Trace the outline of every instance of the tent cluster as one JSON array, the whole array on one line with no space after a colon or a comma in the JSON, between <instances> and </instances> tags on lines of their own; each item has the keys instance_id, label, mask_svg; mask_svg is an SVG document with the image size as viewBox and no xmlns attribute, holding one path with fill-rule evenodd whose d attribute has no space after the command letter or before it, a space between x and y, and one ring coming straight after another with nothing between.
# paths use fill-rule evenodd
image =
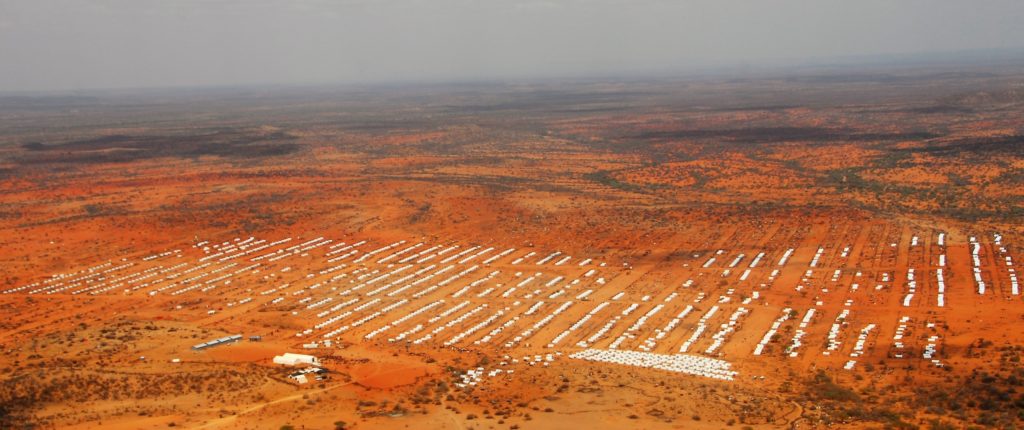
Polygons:
<instances>
[{"instance_id":1,"label":"tent cluster","mask_svg":"<svg viewBox=\"0 0 1024 430\"><path fill-rule=\"evenodd\" d=\"M388 342L458 349L463 344L483 345L494 342L507 348L544 346L550 351L570 343L584 349L602 346L587 359L598 361L632 360L644 367L684 367L696 372L700 366L674 355L653 354L659 344L671 336L673 345L681 354L698 347L705 355L719 354L747 320L762 294L745 280L769 274L768 283L778 276L797 249L732 252L720 249L709 255L696 254L683 267L693 266L692 278L664 293L645 278L626 287L631 277L617 277L618 273L598 273L606 265L556 252L528 252L512 261L516 248L438 244L400 240L368 245L366 241L347 243L323 238L285 238L275 242L249 237L218 243L198 242L184 252L203 256L194 260L179 260L181 249L151 253L137 260L110 261L73 273L59 275L3 292L94 294L120 290L173 295L213 292L201 311L191 300L178 301L192 314L220 312L223 305L243 313L258 308L297 316L309 325L299 327L295 336L315 348L345 333L348 341ZM833 257L849 258L853 244L829 241L800 252L815 251L809 267L793 268L804 272L799 288L818 287L825 293L852 272L835 266L859 267L856 261L831 264ZM994 234L995 247L985 247L971 236L971 247L975 279L984 294L980 252L986 248L995 254L993 262L1004 261L1013 294L1018 294L1017 277L1000 235ZM930 239L915 235L910 239L912 263L922 255L939 255L935 275L939 307L944 306L945 280L957 281L945 267L945 255L921 249ZM811 307L803 316L789 343L781 342L786 354L796 358L817 311ZM798 316L787 307L758 342L752 354L763 355L788 320ZM824 354L838 354L850 309L841 311L828 333ZM874 324L862 328L847 365L852 368L868 343ZM903 294L902 306L911 306L920 273L909 267ZM910 318L903 318L893 340L897 357L904 353L902 339ZM880 272L879 288L891 288L899 274ZM474 369L465 384L487 377L495 370ZM924 358L935 359L938 336L934 336ZM692 297L694 304L672 307L680 295ZM895 249L883 248L884 257L893 267ZM883 243L906 244L892 232ZM710 297L708 307L698 312L694 305ZM573 309L573 303L594 301L583 309ZM542 338L536 346L529 343L550 331L553 338ZM1003 271L992 268L984 275L995 277ZM867 246L863 252L867 258L878 247ZM860 271L852 281L867 282ZM825 306L819 296L811 306ZM541 265L547 273L528 270ZM872 293L869 299L878 304L879 295ZM939 234L939 245L944 247L945 234ZM680 325L693 329L680 334ZM499 263L501 271L488 266ZM606 284L621 287L601 289Z\"/></svg>"},{"instance_id":2,"label":"tent cluster","mask_svg":"<svg viewBox=\"0 0 1024 430\"><path fill-rule=\"evenodd\" d=\"M648 320L662 310L666 306L662 303L659 303L646 313L640 317L617 338L609 345L609 349L617 349L622 343L628 339L632 339L636 337L636 332L640 330L645 325Z\"/></svg>"},{"instance_id":3,"label":"tent cluster","mask_svg":"<svg viewBox=\"0 0 1024 430\"><path fill-rule=\"evenodd\" d=\"M826 355L829 355L831 351L837 351L842 343L838 339L841 328L846 325L846 319L850 313L850 309L843 309L837 316L828 333L826 351L822 352Z\"/></svg>"},{"instance_id":4,"label":"tent cluster","mask_svg":"<svg viewBox=\"0 0 1024 430\"><path fill-rule=\"evenodd\" d=\"M533 251L530 252L522 256L515 259L511 262L512 265L516 265L520 264L526 260L527 259L537 254Z\"/></svg>"},{"instance_id":5,"label":"tent cluster","mask_svg":"<svg viewBox=\"0 0 1024 430\"><path fill-rule=\"evenodd\" d=\"M863 354L867 340L871 332L876 328L876 324L868 324L861 330L859 334L856 342L850 355L852 357L858 357Z\"/></svg>"},{"instance_id":6,"label":"tent cluster","mask_svg":"<svg viewBox=\"0 0 1024 430\"><path fill-rule=\"evenodd\" d=\"M719 305L713 305L699 320L690 338L687 339L681 346L679 350L680 353L685 353L699 338L708 327L708 322L710 319L719 309Z\"/></svg>"},{"instance_id":7,"label":"tent cluster","mask_svg":"<svg viewBox=\"0 0 1024 430\"><path fill-rule=\"evenodd\" d=\"M395 286L404 284L402 287L392 290L385 295L393 297L412 288L425 283L437 276L454 269L456 265L451 265L429 274L424 274L436 268L434 264L413 273L390 282L376 289L367 292L365 296L372 296L383 292ZM389 312L397 307L408 303L408 299L403 299L350 324L334 330L324 335L326 337L332 337L354 327L361 325ZM411 295L413 299L420 298L467 275L480 267L475 265ZM390 272L375 277L343 291L339 295L349 295L365 287L385 279L413 266L404 266ZM336 316L331 317L315 325L314 329L321 329L369 306L380 304L380 298L374 298L360 307ZM487 281L499 272L493 272L489 276L473 282L477 285ZM354 282L377 273L377 271L360 274L357 279L349 282ZM416 276L421 276L412 282L405 283ZM411 249L407 248L395 254L399 254ZM388 330L383 328L375 334ZM466 251L470 251L478 247L466 249ZM388 246L397 246L400 242ZM483 251L473 255L482 255ZM385 248L380 248L371 252L378 251ZM465 252L452 256L457 257ZM325 316L322 312L319 316Z\"/></svg>"},{"instance_id":8,"label":"tent cluster","mask_svg":"<svg viewBox=\"0 0 1024 430\"><path fill-rule=\"evenodd\" d=\"M27 294L37 294L41 293L52 294L62 292L84 286L86 287L71 294L76 294L90 290L106 284L105 280L109 274L132 266L136 263L125 263L114 267L112 260L76 272L55 274L41 281L34 282L23 286L4 290L2 294L8 294L22 292L27 290ZM87 286L95 282L95 286Z\"/></svg>"},{"instance_id":9,"label":"tent cluster","mask_svg":"<svg viewBox=\"0 0 1024 430\"><path fill-rule=\"evenodd\" d=\"M658 340L665 338L687 315L693 311L694 307L692 305L688 305L667 323L664 327L655 330L655 335L647 339L639 346L639 349L648 352L652 351L656 345Z\"/></svg>"},{"instance_id":10,"label":"tent cluster","mask_svg":"<svg viewBox=\"0 0 1024 430\"><path fill-rule=\"evenodd\" d=\"M352 262L356 263L360 263L378 254L400 246L407 242L404 240L399 240L401 241L394 242L385 246L381 247L375 249L365 253L357 259Z\"/></svg>"},{"instance_id":11,"label":"tent cluster","mask_svg":"<svg viewBox=\"0 0 1024 430\"><path fill-rule=\"evenodd\" d=\"M916 292L916 284L914 268L908 268L907 275L907 284L908 292L905 296L903 300L903 306L908 308L911 304L911 300Z\"/></svg>"},{"instance_id":12,"label":"tent cluster","mask_svg":"<svg viewBox=\"0 0 1024 430\"><path fill-rule=\"evenodd\" d=\"M1011 295L1019 295L1020 289L1018 280L1012 258L1008 253L1002 242L1002 236L998 233L993 233L993 241L995 245L999 247L999 252L1003 255L1011 288Z\"/></svg>"},{"instance_id":13,"label":"tent cluster","mask_svg":"<svg viewBox=\"0 0 1024 430\"><path fill-rule=\"evenodd\" d=\"M805 314L798 326L789 346L787 347L786 352L790 357L797 357L799 347L803 345L801 340L807 334L805 330L813 318L816 312L816 308L810 308Z\"/></svg>"},{"instance_id":14,"label":"tent cluster","mask_svg":"<svg viewBox=\"0 0 1024 430\"><path fill-rule=\"evenodd\" d=\"M589 337L584 340L579 341L576 345L579 347L584 348L588 347L598 341L614 327L623 317L627 316L635 310L640 304L634 303L630 305L619 314L610 319L600 328ZM625 294L621 292L613 296L612 300L616 300Z\"/></svg>"},{"instance_id":15,"label":"tent cluster","mask_svg":"<svg viewBox=\"0 0 1024 430\"><path fill-rule=\"evenodd\" d=\"M521 316L515 316L504 323L498 326L493 329L487 334L476 341L474 341L474 345L480 345L489 343L493 338L508 328L515 324L520 320ZM512 304L518 307L519 303L518 301Z\"/></svg>"},{"instance_id":16,"label":"tent cluster","mask_svg":"<svg viewBox=\"0 0 1024 430\"><path fill-rule=\"evenodd\" d=\"M557 251L549 255L536 262L537 265L543 265L545 264L554 258L562 254L561 252Z\"/></svg>"},{"instance_id":17,"label":"tent cluster","mask_svg":"<svg viewBox=\"0 0 1024 430\"><path fill-rule=\"evenodd\" d=\"M457 264L464 264L477 258L478 257L488 253L494 249L493 247L488 248L478 251L483 246L472 246L440 260L440 264L448 264L457 261Z\"/></svg>"},{"instance_id":18,"label":"tent cluster","mask_svg":"<svg viewBox=\"0 0 1024 430\"><path fill-rule=\"evenodd\" d=\"M984 294L986 289L986 284L982 277L980 256L981 244L977 242L975 237L971 235L970 240L971 252L972 256L973 270L974 277L977 287L978 294Z\"/></svg>"},{"instance_id":19,"label":"tent cluster","mask_svg":"<svg viewBox=\"0 0 1024 430\"><path fill-rule=\"evenodd\" d=\"M825 250L825 248L820 246L817 250L810 263L810 267L814 268L818 266L819 261Z\"/></svg>"},{"instance_id":20,"label":"tent cluster","mask_svg":"<svg viewBox=\"0 0 1024 430\"><path fill-rule=\"evenodd\" d=\"M902 340L908 328L908 324L910 321L910 316L902 316L899 321L897 328L893 337L893 347L898 350L903 350L905 346ZM894 354L894 358L903 358L903 355L900 351Z\"/></svg>"},{"instance_id":21,"label":"tent cluster","mask_svg":"<svg viewBox=\"0 0 1024 430\"><path fill-rule=\"evenodd\" d=\"M510 375L514 373L515 369L504 368L521 362L519 359L505 355L500 363L498 368L487 370L483 367L479 367L467 370L459 376L459 381L454 384L461 389L478 385L486 379L498 377L503 374ZM520 360L531 367L539 364L544 367L548 367L557 357L562 355L561 351L542 355L525 356Z\"/></svg>"},{"instance_id":22,"label":"tent cluster","mask_svg":"<svg viewBox=\"0 0 1024 430\"><path fill-rule=\"evenodd\" d=\"M597 349L588 349L568 355L572 358L596 362L618 364L646 368L663 370L723 380L732 380L739 373L731 370L731 364L725 361L711 358L681 354L670 355L636 351L603 350Z\"/></svg>"},{"instance_id":23,"label":"tent cluster","mask_svg":"<svg viewBox=\"0 0 1024 430\"><path fill-rule=\"evenodd\" d=\"M443 299L435 301L423 306L418 309L403 316L367 334L364 338L369 339L374 337L378 334L382 333L424 313L429 310L442 305L446 302ZM411 333L407 331L388 339L389 342L394 342L403 339ZM423 325L418 325L421 330Z\"/></svg>"},{"instance_id":24,"label":"tent cluster","mask_svg":"<svg viewBox=\"0 0 1024 430\"><path fill-rule=\"evenodd\" d=\"M546 346L548 348L552 348L558 345L565 337L578 330L588 321L611 303L606 301L601 303L600 303L592 309L586 314L571 325L570 327L563 331L550 341Z\"/></svg>"},{"instance_id":25,"label":"tent cluster","mask_svg":"<svg viewBox=\"0 0 1024 430\"><path fill-rule=\"evenodd\" d=\"M711 267L715 262L716 261L716 257L712 256L714 257L710 257L703 265L702 268L706 269ZM724 250L721 250L721 249L716 251L715 256L720 255L724 253Z\"/></svg>"},{"instance_id":26,"label":"tent cluster","mask_svg":"<svg viewBox=\"0 0 1024 430\"><path fill-rule=\"evenodd\" d=\"M328 251L325 253L325 257L328 257L327 263L332 263L349 258L359 253L359 250L353 249L366 243L366 240L350 244L342 243L330 246ZM336 255L344 252L345 253L339 256Z\"/></svg>"},{"instance_id":27,"label":"tent cluster","mask_svg":"<svg viewBox=\"0 0 1024 430\"><path fill-rule=\"evenodd\" d=\"M342 303L336 304L327 310L316 314L319 319L331 313L336 312L344 308L352 305L362 300L358 298L353 298ZM314 325L314 329L318 330L344 318L352 314L353 311L348 311L328 318ZM372 303L376 303L380 299L374 299ZM361 308L364 305L360 305Z\"/></svg>"},{"instance_id":28,"label":"tent cluster","mask_svg":"<svg viewBox=\"0 0 1024 430\"><path fill-rule=\"evenodd\" d=\"M539 364L545 367L549 366L549 364L555 361L556 357L563 355L561 352L556 352L542 355L526 356L522 357L522 362L530 366L534 366Z\"/></svg>"},{"instance_id":29,"label":"tent cluster","mask_svg":"<svg viewBox=\"0 0 1024 430\"><path fill-rule=\"evenodd\" d=\"M459 376L459 382L454 383L457 388L465 388L475 386L482 382L484 378L492 378L504 373L510 374L514 373L514 369L495 369L487 371L482 367L476 367L478 368L468 370Z\"/></svg>"},{"instance_id":30,"label":"tent cluster","mask_svg":"<svg viewBox=\"0 0 1024 430\"><path fill-rule=\"evenodd\" d=\"M1008 266L1008 274L1011 284L1011 290L1013 295L1019 295L1019 284L1013 264L1012 258L1010 256L1006 256L1005 259L1006 266Z\"/></svg>"},{"instance_id":31,"label":"tent cluster","mask_svg":"<svg viewBox=\"0 0 1024 430\"><path fill-rule=\"evenodd\" d=\"M833 273L831 280L831 282L838 282L839 279L842 273L842 269L836 269Z\"/></svg>"},{"instance_id":32,"label":"tent cluster","mask_svg":"<svg viewBox=\"0 0 1024 430\"><path fill-rule=\"evenodd\" d=\"M766 254L765 252L759 252L747 267L752 269L757 267L757 266L761 260Z\"/></svg>"},{"instance_id":33,"label":"tent cluster","mask_svg":"<svg viewBox=\"0 0 1024 430\"><path fill-rule=\"evenodd\" d=\"M813 274L813 270L809 269L808 269L802 277L800 281L802 283L797 285L794 289L798 292L803 291L804 287L803 283L807 283L810 278L811 278Z\"/></svg>"},{"instance_id":34,"label":"tent cluster","mask_svg":"<svg viewBox=\"0 0 1024 430\"><path fill-rule=\"evenodd\" d=\"M749 313L750 311L743 307L739 307L729 318L728 323L720 325L720 330L712 336L713 342L705 351L706 354L713 354L723 345L730 334L735 331L740 319L741 318Z\"/></svg>"},{"instance_id":35,"label":"tent cluster","mask_svg":"<svg viewBox=\"0 0 1024 430\"><path fill-rule=\"evenodd\" d=\"M207 292L218 287L220 285L229 285L231 282L230 278L237 276L249 271L254 271L261 265L258 263L252 264L235 270L231 270L240 265L237 263L230 263L187 279L180 281L177 285L183 287L170 293L173 297L198 288L200 292ZM199 283L194 282L211 275L217 275L210 279L206 279Z\"/></svg>"},{"instance_id":36,"label":"tent cluster","mask_svg":"<svg viewBox=\"0 0 1024 430\"><path fill-rule=\"evenodd\" d=\"M414 266L410 265L398 267L385 273L367 268L360 268L338 276L334 280L348 276L356 276L349 283L360 282L340 292L339 296L349 295L389 278L396 278L362 294L365 299L380 294L391 297L412 292L411 299L419 298L456 281L480 267L475 265L435 283L427 283L440 275L453 270L457 264L465 264L494 250L494 247L485 248L474 246L452 253L437 264L459 261L439 269L436 265L431 265L404 276L398 274ZM326 318L309 329L299 332L297 336L304 336L326 328L364 311L373 311L359 319L323 334L323 338L331 338L376 319L396 308L407 304L410 299L402 299L388 305L379 298L370 299L344 312L336 313L364 299L354 298L317 314L317 318ZM355 263L378 256L377 264L396 262L400 265L414 261L425 263L431 259L458 250L458 245L439 250L441 246L426 247L422 242L401 249L405 241L398 241L365 253ZM445 346L452 346L485 327L494 324L520 303L516 302L513 306L496 311L488 318L471 326L444 342ZM505 344L510 347L530 337L538 330L555 319L574 302L563 302L548 315ZM470 305L471 301L466 301L430 318L426 324L419 324L389 339L390 343L402 340L415 333L426 329L430 325L457 312ZM421 344L433 339L440 332L460 324L489 306L483 304L461 315L415 340L412 344ZM433 302L363 335L364 339L371 339L425 312L435 309L439 304ZM545 302L536 302L530 309L495 329L474 344L486 343L498 333L524 316L533 315ZM489 275L476 280L450 295L454 298L458 298L490 281L502 272L493 270ZM327 297L316 301L309 298L299 300L310 310L330 305L335 301L335 297ZM539 272L520 280L518 285L505 291L502 297L507 298L518 288L522 288L540 278L543 274ZM561 257L554 265L565 265L571 258L557 251L536 262L545 264ZM548 295L549 300L559 298L581 281L577 278L564 287ZM543 288L551 288L564 281L564 276L558 275L544 283ZM483 261L486 265L514 252L514 247ZM495 287L490 287L474 295L481 299L494 291ZM544 291L537 288L523 298L531 298ZM332 250L328 254L351 249L352 245ZM580 261L579 266L591 265L592 259ZM580 299L586 298L593 290L579 294ZM523 259L536 253L532 252L515 260L521 263ZM344 264L328 268L329 273ZM592 275L597 272L591 268L586 274ZM418 291L412 288L428 286ZM523 273L517 272L515 277L521 277ZM276 292L288 287L283 285ZM389 269L396 264L388 264Z\"/></svg>"},{"instance_id":37,"label":"tent cluster","mask_svg":"<svg viewBox=\"0 0 1024 430\"><path fill-rule=\"evenodd\" d=\"M485 284L501 273L499 270L495 270L484 277L477 279L451 295L452 298L459 298L473 288L476 288ZM481 298L486 296L495 290L491 287L482 292L477 294L476 297ZM498 284L499 287L502 284Z\"/></svg>"},{"instance_id":38,"label":"tent cluster","mask_svg":"<svg viewBox=\"0 0 1024 430\"><path fill-rule=\"evenodd\" d=\"M576 300L586 301L587 299L594 291L593 289L586 289L575 297Z\"/></svg>"},{"instance_id":39,"label":"tent cluster","mask_svg":"<svg viewBox=\"0 0 1024 430\"><path fill-rule=\"evenodd\" d=\"M923 359L929 359L935 366L940 367L942 366L941 360L934 358L937 353L938 342L940 338L937 334L932 334L927 338L927 342L923 350L922 355ZM925 326L934 333L936 329L937 324L933 322L926 322Z\"/></svg>"},{"instance_id":40,"label":"tent cluster","mask_svg":"<svg viewBox=\"0 0 1024 430\"><path fill-rule=\"evenodd\" d=\"M944 273L942 268L938 268L936 271L936 280L938 292L937 299L937 307L945 307L945 302L944 298L946 285L945 284Z\"/></svg>"},{"instance_id":41,"label":"tent cluster","mask_svg":"<svg viewBox=\"0 0 1024 430\"><path fill-rule=\"evenodd\" d=\"M421 344L434 338L434 336L447 329L462 322L476 314L485 310L489 305L485 303L475 307L442 325L437 326L427 334L411 342L416 345Z\"/></svg>"},{"instance_id":42,"label":"tent cluster","mask_svg":"<svg viewBox=\"0 0 1024 430\"><path fill-rule=\"evenodd\" d=\"M783 323L789 319L792 312L792 308L785 308L782 312L782 316L781 316L775 320L770 328L755 347L753 355L758 356L763 353L764 349L776 334Z\"/></svg>"},{"instance_id":43,"label":"tent cluster","mask_svg":"<svg viewBox=\"0 0 1024 430\"><path fill-rule=\"evenodd\" d=\"M247 256L291 240L291 238L276 242L270 243L262 239L258 240L254 237L250 237L244 240L235 237L233 241L227 241L220 244L211 244L207 241L202 241L193 245L193 248L201 248L206 255L198 260L201 262L217 258L219 262L223 262L237 258Z\"/></svg>"},{"instance_id":44,"label":"tent cluster","mask_svg":"<svg viewBox=\"0 0 1024 430\"><path fill-rule=\"evenodd\" d=\"M500 253L490 257L483 261L483 265L488 265L496 261L501 258L506 256L510 254L516 250L516 248L509 248Z\"/></svg>"},{"instance_id":45,"label":"tent cluster","mask_svg":"<svg viewBox=\"0 0 1024 430\"><path fill-rule=\"evenodd\" d=\"M264 257L267 257L267 262L275 262L295 255L306 256L308 251L334 242L330 239L324 239L323 237L319 237L275 252L270 254L265 254Z\"/></svg>"},{"instance_id":46,"label":"tent cluster","mask_svg":"<svg viewBox=\"0 0 1024 430\"><path fill-rule=\"evenodd\" d=\"M935 366L941 367L942 365L941 361L934 358L937 352L937 343L940 336L932 335L928 337L922 356L925 359L929 359Z\"/></svg>"},{"instance_id":47,"label":"tent cluster","mask_svg":"<svg viewBox=\"0 0 1024 430\"><path fill-rule=\"evenodd\" d=\"M513 347L520 342L531 337L540 329L545 326L551 321L566 310L570 306L575 302L572 301L568 301L563 303L553 310L552 313L540 319L531 326L504 344L504 347L509 348ZM537 302L542 304L545 302Z\"/></svg>"},{"instance_id":48,"label":"tent cluster","mask_svg":"<svg viewBox=\"0 0 1024 430\"><path fill-rule=\"evenodd\" d=\"M450 346L455 344L484 327L493 323L503 316L510 308L506 307L506 308L499 310L484 320L464 330L444 343L445 346Z\"/></svg>"},{"instance_id":49,"label":"tent cluster","mask_svg":"<svg viewBox=\"0 0 1024 430\"><path fill-rule=\"evenodd\" d=\"M746 254L740 253L732 260L728 266L730 268L734 268L742 261Z\"/></svg>"},{"instance_id":50,"label":"tent cluster","mask_svg":"<svg viewBox=\"0 0 1024 430\"><path fill-rule=\"evenodd\" d=\"M777 266L784 266L790 257L791 257L795 250L794 248L788 248L784 253L777 264Z\"/></svg>"},{"instance_id":51,"label":"tent cluster","mask_svg":"<svg viewBox=\"0 0 1024 430\"><path fill-rule=\"evenodd\" d=\"M354 321L348 325L345 325L322 336L327 339L330 339L339 334L350 329L358 327L384 315L399 307L403 306L409 303L409 299L402 299L383 307L379 310L373 312ZM378 303L367 303L372 305Z\"/></svg>"}]
</instances>

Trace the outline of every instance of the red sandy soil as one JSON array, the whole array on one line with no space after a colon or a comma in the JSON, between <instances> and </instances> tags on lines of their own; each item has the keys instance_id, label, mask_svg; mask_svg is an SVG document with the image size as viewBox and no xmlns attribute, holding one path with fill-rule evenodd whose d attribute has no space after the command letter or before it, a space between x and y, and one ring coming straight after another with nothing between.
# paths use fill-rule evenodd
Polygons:
<instances>
[{"instance_id":1,"label":"red sandy soil","mask_svg":"<svg viewBox=\"0 0 1024 430\"><path fill-rule=\"evenodd\" d=\"M372 389L389 389L412 384L421 378L437 373L436 369L417 363L381 363L376 362L352 366L350 374L354 381L361 386Z\"/></svg>"},{"instance_id":2,"label":"red sandy soil","mask_svg":"<svg viewBox=\"0 0 1024 430\"><path fill-rule=\"evenodd\" d=\"M1005 93L998 104L969 94L1008 88L1018 71L1006 71L1000 78L919 77L916 85L893 87L871 82L807 86L778 81L629 84L579 84L566 93L504 89L473 97L536 101L538 107L484 109L447 96L447 89L305 104L278 98L152 107L135 126L109 127L122 113L97 106L78 113L25 111L0 129L0 291L35 285L0 297L2 425L35 424L43 428L275 428L332 428L338 420L353 428L733 428L926 426L934 419L954 425L1021 426L1015 411L1022 337L1014 328L1024 316L1021 296L1012 293L1006 257L1023 262L1021 211L1020 103ZM740 374L731 382L568 358L578 345L618 315L622 318L592 347L604 349L625 333L620 349L636 350L689 304L696 307L653 351L675 354L713 304L721 306L689 353L728 360ZM472 262L381 262L388 255L422 241L423 246L495 247ZM329 371L329 380L298 386L269 358L282 352L314 353ZM250 237L269 242L291 237L292 242L224 262L196 243L236 244ZM393 296L368 291L433 264L454 269ZM333 346L307 350L302 345L402 300L409 302L338 335ZM487 307L447 327L419 346L387 340L422 323L416 339L484 303ZM749 309L717 353L705 354L712 336L738 307ZM273 262L253 258L320 237L335 241ZM760 357L751 352L786 307L796 311ZM975 293L970 236L979 238L986 295ZM461 374L476 368L515 370L460 389ZM795 358L784 353L806 311L817 309ZM236 333L263 338L193 352L196 343ZM611 303L553 348L545 345L603 301ZM839 330L840 347L825 356L828 331L844 308L852 311ZM357 255L329 263L328 246L363 241ZM936 306L938 255L946 255L946 307ZM442 343L507 307L506 313L451 347ZM341 292L408 264L413 268L348 295ZM120 268L76 285L71 280L104 263ZM567 301L573 304L510 347L504 347ZM862 355L851 357L858 331L875 323ZM418 296L417 292L474 265L477 271ZM909 267L917 271L913 305L903 307ZM549 366L525 364L523 357L562 352ZM902 316L911 317L901 351L892 338ZM658 304L666 306L632 334L624 331ZM358 256L402 239L406 243L356 264ZM514 316L521 316L486 344L473 343ZM397 319L439 299L445 304L404 322ZM536 262L555 250L572 259L563 265ZM53 274L69 274L55 293L28 291L54 284ZM463 301L468 307L433 323L427 319ZM939 368L921 355L934 335ZM499 295L537 272L542 275L507 298ZM501 273L455 298L457 291L493 271ZM348 309L354 313L319 330L313 326ZM761 251L766 256L744 281L740 275ZM483 260L510 247L517 250L485 266ZM817 268L808 267L819 246L826 249ZM785 267L776 263L789 248L796 250ZM368 339L370 332L394 321L394 328ZM328 312L351 297L360 303ZM546 303L530 316L522 313L539 301ZM381 304L354 310L376 296ZM946 247L936 244L939 232L947 233Z\"/></svg>"}]
</instances>

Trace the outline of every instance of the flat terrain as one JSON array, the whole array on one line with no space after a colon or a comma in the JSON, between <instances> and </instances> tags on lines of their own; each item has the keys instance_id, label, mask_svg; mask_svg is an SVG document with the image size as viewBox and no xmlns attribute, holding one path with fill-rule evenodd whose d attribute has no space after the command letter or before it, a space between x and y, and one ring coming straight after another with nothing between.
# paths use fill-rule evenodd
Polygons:
<instances>
[{"instance_id":1,"label":"flat terrain","mask_svg":"<svg viewBox=\"0 0 1024 430\"><path fill-rule=\"evenodd\" d=\"M222 89L0 97L0 369L0 427L26 428L496 428L882 428L1019 427L1024 424L1022 302L1016 267L1024 256L1024 65L1003 64L802 71L776 76L693 79L356 88ZM287 351L315 355L327 372L302 384L270 359ZM242 340L198 350L192 346L238 333Z\"/></svg>"}]
</instances>

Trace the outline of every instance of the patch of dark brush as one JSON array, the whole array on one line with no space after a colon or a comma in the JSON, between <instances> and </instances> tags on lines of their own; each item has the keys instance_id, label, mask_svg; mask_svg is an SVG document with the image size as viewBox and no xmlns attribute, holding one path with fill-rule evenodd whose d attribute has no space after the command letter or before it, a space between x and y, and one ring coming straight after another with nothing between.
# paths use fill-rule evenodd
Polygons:
<instances>
[{"instance_id":1,"label":"patch of dark brush","mask_svg":"<svg viewBox=\"0 0 1024 430\"><path fill-rule=\"evenodd\" d=\"M611 106L590 106L570 107L550 110L549 112L554 113L574 114L591 113L620 112L627 108L626 106L618 105Z\"/></svg>"},{"instance_id":2,"label":"patch of dark brush","mask_svg":"<svg viewBox=\"0 0 1024 430\"><path fill-rule=\"evenodd\" d=\"M1004 105L1014 105L1024 102L1024 90L1015 88L1011 89L1006 89L990 91L982 91L959 94L941 98L935 102L943 105L964 106L969 106L979 108L989 108Z\"/></svg>"},{"instance_id":3,"label":"patch of dark brush","mask_svg":"<svg viewBox=\"0 0 1024 430\"><path fill-rule=\"evenodd\" d=\"M903 112L919 114L970 114L975 112L974 110L963 106L947 105L935 105L931 106L926 106L907 109Z\"/></svg>"},{"instance_id":4,"label":"patch of dark brush","mask_svg":"<svg viewBox=\"0 0 1024 430\"><path fill-rule=\"evenodd\" d=\"M428 129L432 128L431 124L419 121L415 119L403 119L396 120L352 120L336 121L333 123L343 130L349 132L377 135L382 135L392 133L414 133L425 128Z\"/></svg>"},{"instance_id":5,"label":"patch of dark brush","mask_svg":"<svg viewBox=\"0 0 1024 430\"><path fill-rule=\"evenodd\" d=\"M567 91L538 91L508 96L492 103L472 103L443 106L447 111L459 113L476 113L508 111L551 112L585 112L589 109L600 109L594 111L613 110L609 105L620 105L626 99L649 96L653 93L641 91L575 92Z\"/></svg>"},{"instance_id":6,"label":"patch of dark brush","mask_svg":"<svg viewBox=\"0 0 1024 430\"><path fill-rule=\"evenodd\" d=\"M959 139L949 142L917 148L905 149L909 151L947 157L952 156L978 154L1024 154L1024 135L1008 135L1010 136L969 138Z\"/></svg>"},{"instance_id":7,"label":"patch of dark brush","mask_svg":"<svg viewBox=\"0 0 1024 430\"><path fill-rule=\"evenodd\" d=\"M928 80L940 80L951 79L955 80L972 79L985 79L997 77L997 74L982 72L937 72L931 73L894 74L884 73L829 73L787 77L782 80L791 83L814 84L844 84L877 83L889 84L904 83L913 83Z\"/></svg>"},{"instance_id":8,"label":"patch of dark brush","mask_svg":"<svg viewBox=\"0 0 1024 430\"><path fill-rule=\"evenodd\" d=\"M722 139L736 142L757 143L797 142L806 141L854 141L859 142L878 141L923 140L939 137L939 135L922 131L918 131L898 133L862 133L841 129L817 127L756 127L739 129L691 129L646 131L633 134L627 137L645 140L702 139Z\"/></svg>"},{"instance_id":9,"label":"patch of dark brush","mask_svg":"<svg viewBox=\"0 0 1024 430\"><path fill-rule=\"evenodd\" d=\"M753 106L747 106L725 107L710 109L714 112L737 112L760 111L778 111L799 108L804 107L799 105L755 105Z\"/></svg>"},{"instance_id":10,"label":"patch of dark brush","mask_svg":"<svg viewBox=\"0 0 1024 430\"><path fill-rule=\"evenodd\" d=\"M29 164L58 163L94 163L127 162L156 158L192 158L204 156L214 156L245 159L282 156L297 152L302 148L294 142L295 137L280 131L265 133L242 130L219 130L219 131L188 135L111 135L56 144L46 144L39 142L29 142L22 145L23 152L20 161Z\"/></svg>"},{"instance_id":11,"label":"patch of dark brush","mask_svg":"<svg viewBox=\"0 0 1024 430\"><path fill-rule=\"evenodd\" d=\"M6 95L0 97L0 111L23 111L32 110L36 111L55 110L65 110L71 108L81 108L94 106L102 101L97 97L87 96L62 96Z\"/></svg>"}]
</instances>

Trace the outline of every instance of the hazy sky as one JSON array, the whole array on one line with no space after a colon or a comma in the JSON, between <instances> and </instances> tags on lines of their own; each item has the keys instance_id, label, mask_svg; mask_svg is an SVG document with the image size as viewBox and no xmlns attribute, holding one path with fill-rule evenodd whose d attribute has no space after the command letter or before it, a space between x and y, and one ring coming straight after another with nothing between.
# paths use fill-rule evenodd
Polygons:
<instances>
[{"instance_id":1,"label":"hazy sky","mask_svg":"<svg viewBox=\"0 0 1024 430\"><path fill-rule=\"evenodd\" d=\"M578 76L681 71L712 65L818 60L841 56L1024 47L1024 0L393 0L0 0L0 91L275 83L328 83Z\"/></svg>"}]
</instances>

